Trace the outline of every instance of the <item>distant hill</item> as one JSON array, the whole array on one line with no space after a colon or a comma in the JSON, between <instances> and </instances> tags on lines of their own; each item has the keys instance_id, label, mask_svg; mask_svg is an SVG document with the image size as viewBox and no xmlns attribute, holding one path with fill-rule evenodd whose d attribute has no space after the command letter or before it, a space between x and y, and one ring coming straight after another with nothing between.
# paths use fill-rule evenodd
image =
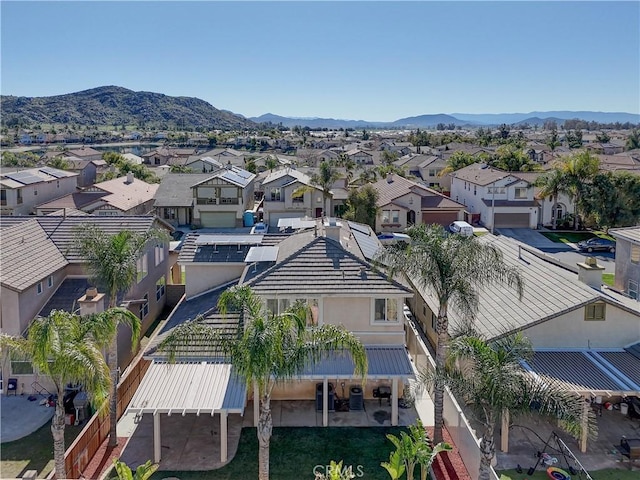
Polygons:
<instances>
[{"instance_id":1,"label":"distant hill","mask_svg":"<svg viewBox=\"0 0 640 480\"><path fill-rule=\"evenodd\" d=\"M404 118L397 120L392 123L395 126L418 127L431 127L436 126L441 123L446 124L463 125L467 125L474 122L464 121L447 114L428 114L417 116Z\"/></svg>"},{"instance_id":2,"label":"distant hill","mask_svg":"<svg viewBox=\"0 0 640 480\"><path fill-rule=\"evenodd\" d=\"M547 111L543 112L515 113L493 114L477 114L451 113L452 116L461 120L490 125L498 125L504 123L509 124L513 124L522 122L529 118L536 117L542 120L556 120L559 124L564 122L564 120L579 119L586 121L593 121L601 123L613 123L617 122L624 123L628 122L636 124L640 123L640 115L621 112L604 112L582 111Z\"/></svg>"},{"instance_id":3,"label":"distant hill","mask_svg":"<svg viewBox=\"0 0 640 480\"><path fill-rule=\"evenodd\" d=\"M250 117L249 119L257 123L270 122L276 125L281 124L285 127L289 128L297 126L313 128L354 128L377 127L382 127L390 124L382 122L374 122L362 120L346 120L330 118L308 118L286 117L268 113L257 117Z\"/></svg>"},{"instance_id":4,"label":"distant hill","mask_svg":"<svg viewBox=\"0 0 640 480\"><path fill-rule=\"evenodd\" d=\"M137 125L141 122L154 127L168 126L203 127L215 129L250 129L256 127L255 123L239 115L217 109L205 101L194 97L174 97L152 92L137 92L117 86L105 86L79 92L49 97L26 97L0 96L2 121L4 125L17 121L24 123L54 123L88 125Z\"/></svg>"},{"instance_id":5,"label":"distant hill","mask_svg":"<svg viewBox=\"0 0 640 480\"><path fill-rule=\"evenodd\" d=\"M545 118L535 117L530 117L521 121L513 123L512 125L518 126L522 125L527 124L531 126L543 126L547 122L555 122L559 126L563 124L566 120L556 117L549 117Z\"/></svg>"}]
</instances>

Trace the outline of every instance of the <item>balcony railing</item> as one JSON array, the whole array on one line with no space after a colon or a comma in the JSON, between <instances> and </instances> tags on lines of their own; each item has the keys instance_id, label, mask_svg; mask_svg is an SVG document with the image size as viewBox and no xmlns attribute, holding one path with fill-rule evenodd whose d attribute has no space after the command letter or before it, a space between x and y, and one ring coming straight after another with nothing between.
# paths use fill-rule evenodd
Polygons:
<instances>
[{"instance_id":1,"label":"balcony railing","mask_svg":"<svg viewBox=\"0 0 640 480\"><path fill-rule=\"evenodd\" d=\"M200 205L239 205L239 198L222 198L197 198L197 204Z\"/></svg>"}]
</instances>

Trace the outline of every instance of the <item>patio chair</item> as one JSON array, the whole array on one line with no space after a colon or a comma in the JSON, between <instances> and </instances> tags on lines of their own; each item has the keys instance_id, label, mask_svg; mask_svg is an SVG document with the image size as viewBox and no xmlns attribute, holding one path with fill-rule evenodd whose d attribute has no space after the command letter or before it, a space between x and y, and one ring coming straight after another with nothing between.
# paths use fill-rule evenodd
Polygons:
<instances>
[{"instance_id":1,"label":"patio chair","mask_svg":"<svg viewBox=\"0 0 640 480\"><path fill-rule=\"evenodd\" d=\"M11 394L12 393L17 396L17 392L18 380L15 378L9 378L7 384L7 396Z\"/></svg>"}]
</instances>

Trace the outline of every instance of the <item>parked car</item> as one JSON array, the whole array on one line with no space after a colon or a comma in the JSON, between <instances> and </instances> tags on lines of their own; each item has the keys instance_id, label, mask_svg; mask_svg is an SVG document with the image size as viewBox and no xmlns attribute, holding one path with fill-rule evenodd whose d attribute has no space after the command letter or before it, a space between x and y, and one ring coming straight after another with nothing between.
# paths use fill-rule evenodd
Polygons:
<instances>
[{"instance_id":1,"label":"parked car","mask_svg":"<svg viewBox=\"0 0 640 480\"><path fill-rule=\"evenodd\" d=\"M455 221L448 226L450 233L455 233L470 237L473 236L474 233L472 225L468 224L467 222L461 221Z\"/></svg>"},{"instance_id":2,"label":"parked car","mask_svg":"<svg viewBox=\"0 0 640 480\"><path fill-rule=\"evenodd\" d=\"M608 251L612 253L615 253L616 242L612 240L604 238L598 237L594 237L587 240L582 241L578 242L577 246L580 251L585 251L590 253L594 251Z\"/></svg>"}]
</instances>

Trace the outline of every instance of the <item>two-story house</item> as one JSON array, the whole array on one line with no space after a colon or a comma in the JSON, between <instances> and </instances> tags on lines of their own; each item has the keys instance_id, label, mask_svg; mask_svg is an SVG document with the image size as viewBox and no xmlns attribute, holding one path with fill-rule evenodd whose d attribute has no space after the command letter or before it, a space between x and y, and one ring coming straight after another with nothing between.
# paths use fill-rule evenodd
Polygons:
<instances>
[{"instance_id":1,"label":"two-story house","mask_svg":"<svg viewBox=\"0 0 640 480\"><path fill-rule=\"evenodd\" d=\"M264 221L273 227L278 227L278 220L285 218L292 218L309 217L313 218L320 217L324 212L331 212L331 198L326 199L326 206L322 189L312 184L309 176L297 170L285 168L266 174L260 182L260 190L263 195L263 211Z\"/></svg>"},{"instance_id":2,"label":"two-story house","mask_svg":"<svg viewBox=\"0 0 640 480\"><path fill-rule=\"evenodd\" d=\"M640 226L623 228L610 229L609 234L616 238L615 286L619 290L624 292L633 299L640 301Z\"/></svg>"},{"instance_id":3,"label":"two-story house","mask_svg":"<svg viewBox=\"0 0 640 480\"><path fill-rule=\"evenodd\" d=\"M2 217L0 224L2 270L0 276L0 323L3 333L19 335L24 333L33 319L38 315L47 315L53 308L78 312L80 299L91 285L85 259L79 253L75 245L76 230L80 225L93 224L109 235L125 230L141 233L147 232L152 228L165 229L168 233L171 227L152 216L111 216L107 217L85 216L55 216L25 217ZM168 242L162 244L152 240L138 260L138 273L134 284L121 300L142 322L141 332L145 333L164 308L166 281L169 270ZM118 332L119 365L123 370L132 359L130 331L123 327ZM6 376L24 375L19 382L25 384L26 393L31 392L31 384L37 376L28 365L22 364L3 372Z\"/></svg>"},{"instance_id":4,"label":"two-story house","mask_svg":"<svg viewBox=\"0 0 640 480\"><path fill-rule=\"evenodd\" d=\"M76 191L78 174L49 167L43 167L19 170L1 170L0 175L0 214L14 216L31 214L35 209L36 205L58 198Z\"/></svg>"},{"instance_id":5,"label":"two-story house","mask_svg":"<svg viewBox=\"0 0 640 480\"><path fill-rule=\"evenodd\" d=\"M438 192L415 182L394 174L390 174L386 178L378 180L373 186L379 193L377 204L379 212L376 219L376 232L402 232L411 225L428 224L439 224L445 226L456 220L462 220L464 216L465 206Z\"/></svg>"},{"instance_id":6,"label":"two-story house","mask_svg":"<svg viewBox=\"0 0 640 480\"><path fill-rule=\"evenodd\" d=\"M84 147L69 150L65 152L65 156L80 158L78 159L89 161L102 160L102 152L101 152L90 147L86 147L82 146Z\"/></svg>"},{"instance_id":7,"label":"two-story house","mask_svg":"<svg viewBox=\"0 0 640 480\"><path fill-rule=\"evenodd\" d=\"M357 165L372 165L374 162L372 153L362 150L358 148L354 148L345 152L345 153L349 158L351 160Z\"/></svg>"}]
</instances>

